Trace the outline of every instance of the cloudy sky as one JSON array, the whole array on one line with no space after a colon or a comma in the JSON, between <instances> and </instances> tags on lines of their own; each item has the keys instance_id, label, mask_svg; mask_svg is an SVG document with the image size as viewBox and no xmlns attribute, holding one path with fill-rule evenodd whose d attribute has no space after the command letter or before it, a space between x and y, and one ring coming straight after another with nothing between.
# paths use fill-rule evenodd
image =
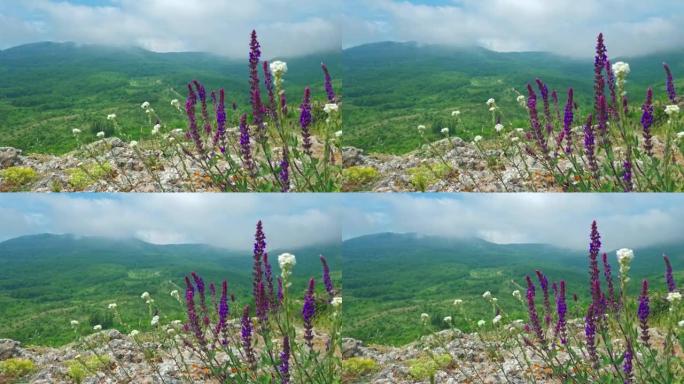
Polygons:
<instances>
[{"instance_id":1,"label":"cloudy sky","mask_svg":"<svg viewBox=\"0 0 684 384\"><path fill-rule=\"evenodd\" d=\"M271 248L285 249L324 242L340 240L340 227L334 195L324 195L298 194L286 196L278 194L60 194L51 195L30 194L0 194L0 241L27 234L49 233L128 238L132 237L158 244L201 243L236 249L251 249L256 222L261 218Z\"/></svg>"},{"instance_id":2,"label":"cloudy sky","mask_svg":"<svg viewBox=\"0 0 684 384\"><path fill-rule=\"evenodd\" d=\"M684 194L532 194L518 193L514 194L467 194L457 195L435 194L382 194L345 195L341 202L345 207L342 224L343 238L347 239L361 235L383 232L413 232L421 234L451 237L477 237L497 243L544 243L582 250L587 248L589 231L592 220L596 219L606 249L633 248L673 241L684 241Z\"/></svg>"},{"instance_id":3,"label":"cloudy sky","mask_svg":"<svg viewBox=\"0 0 684 384\"><path fill-rule=\"evenodd\" d=\"M339 0L166 0L0 0L0 49L38 41L68 41L114 45L133 45L156 51L207 51L239 58L247 57L250 31L255 28L260 36L264 54L267 58L275 56L292 56L332 49L339 49L341 40L337 5Z\"/></svg>"},{"instance_id":4,"label":"cloudy sky","mask_svg":"<svg viewBox=\"0 0 684 384\"><path fill-rule=\"evenodd\" d=\"M345 0L343 45L347 47L375 41L415 41L423 43L463 46L476 45L499 51L546 51L577 57L591 57L596 35L601 32L605 33L610 55L616 56L643 54L666 49L684 48L684 0L656 0L644 1L620 0Z\"/></svg>"}]
</instances>

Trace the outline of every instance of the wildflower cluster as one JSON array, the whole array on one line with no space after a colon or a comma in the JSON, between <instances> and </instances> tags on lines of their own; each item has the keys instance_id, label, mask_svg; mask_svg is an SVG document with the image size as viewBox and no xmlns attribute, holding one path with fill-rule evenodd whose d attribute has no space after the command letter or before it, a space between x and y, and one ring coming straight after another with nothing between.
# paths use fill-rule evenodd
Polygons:
<instances>
[{"instance_id":1,"label":"wildflower cluster","mask_svg":"<svg viewBox=\"0 0 684 384\"><path fill-rule=\"evenodd\" d=\"M185 104L175 98L170 102L179 114L187 116L187 128L175 128L166 125L150 103L146 101L140 106L148 118L151 127L149 139L128 142L159 191L165 188L160 177L160 162L172 168L183 181L182 189L192 191L199 189L241 192L335 191L339 189L341 124L340 97L335 92L329 70L325 64L321 64L326 93L325 101L314 100L309 86L304 89L301 103L297 108L289 105L284 86L285 78L288 70L287 63L280 61L261 61L261 47L254 30L251 35L249 59L250 113L242 112L235 102L227 107L227 90L208 91L201 82L194 80L188 83ZM116 169L124 175L125 182L118 183L117 190L136 190L136 183L125 176L126 169ZM85 146L90 158L101 161L102 155ZM117 128L115 113L106 118ZM101 132L96 137L104 139L105 133ZM74 130L74 134L78 139L80 131Z\"/></svg>"},{"instance_id":2,"label":"wildflower cluster","mask_svg":"<svg viewBox=\"0 0 684 384\"><path fill-rule=\"evenodd\" d=\"M269 259L262 223L258 222L254 243L253 298L244 302L238 302L225 279L220 285L207 284L201 276L194 272L185 277L185 290L174 289L170 294L184 310L186 317L184 321L168 319L147 291L140 296L147 307L151 332L143 333L123 321L115 302L107 306L114 313L113 317L128 334L162 383L166 381L159 367L160 360L172 360L184 382L214 380L218 382L245 383L338 383L340 379L341 359L341 342L340 335L342 298L333 284L326 258L321 255L322 273L325 289L317 290L315 280L311 278L301 298L292 289L292 276L297 257L288 253L281 254L277 260L281 276L274 275ZM92 341L109 346L111 342L106 333L96 333L96 339L78 337L91 355L103 360L117 357L110 346L109 353L102 353ZM116 382L131 382L131 375L123 364L117 361L119 369L107 371ZM70 322L75 331L81 329L77 320ZM92 329L98 332L103 328L98 325Z\"/></svg>"}]
</instances>

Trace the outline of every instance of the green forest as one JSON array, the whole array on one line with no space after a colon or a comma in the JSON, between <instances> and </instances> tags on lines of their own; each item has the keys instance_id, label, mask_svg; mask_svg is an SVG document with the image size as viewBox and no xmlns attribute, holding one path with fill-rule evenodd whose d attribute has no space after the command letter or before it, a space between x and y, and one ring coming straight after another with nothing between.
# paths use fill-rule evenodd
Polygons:
<instances>
[{"instance_id":1,"label":"green forest","mask_svg":"<svg viewBox=\"0 0 684 384\"><path fill-rule=\"evenodd\" d=\"M540 244L497 245L478 239L451 239L410 234L386 233L361 237L343 242L345 303L344 334L370 344L401 345L414 341L425 333L420 320L421 313L428 313L433 326L438 329L446 327L442 318L452 316L455 327L465 331L476 331L475 323L482 318L489 323L494 316L491 306L481 296L489 290L512 319L528 319L524 306L512 296L512 291L519 289L525 298L525 276L530 275L536 283L535 270L541 270L551 282L565 280L567 285L569 312L572 317L582 317L588 300L588 259L586 253ZM635 250L635 257L630 274L633 282L629 291L638 291L640 278L649 277L653 291L665 291L663 255L665 251L672 261L676 276L684 279L684 273L679 272L684 266L684 244L670 244ZM608 251L615 277L617 272L616 252ZM460 310L452 304L456 298L464 301ZM580 298L576 304L572 299L574 293ZM469 315L470 322L464 321L464 314ZM654 299L654 309L659 303Z\"/></svg>"},{"instance_id":2,"label":"green forest","mask_svg":"<svg viewBox=\"0 0 684 384\"><path fill-rule=\"evenodd\" d=\"M540 78L552 89L557 90L561 105L565 102L568 87L575 88L575 99L579 106L590 107L593 93L593 59L583 60L568 58L547 53L530 52L522 53L499 53L480 48L452 48L411 43L384 42L344 49L342 62L345 94L344 119L345 145L355 146L371 152L400 154L416 149L422 142L416 129L417 125L426 125L428 140L441 139L440 130L447 127L453 135L469 140L478 135L489 136L494 133L494 124L485 102L494 97L503 115L502 123L507 126L527 128L526 111L516 103L517 91L526 95L526 85ZM665 100L665 74L662 67L664 61L670 64L678 86L684 86L684 52L666 52L633 58L612 58L614 62L622 59L630 64L631 70L626 87L631 104L639 106L643 103L647 87L652 85L657 99ZM450 114L456 110L461 111L459 123Z\"/></svg>"},{"instance_id":3,"label":"green forest","mask_svg":"<svg viewBox=\"0 0 684 384\"><path fill-rule=\"evenodd\" d=\"M166 320L185 319L183 308L169 293L177 288L183 298L184 286L183 278L194 271L204 278L206 283L228 281L230 293L235 295L237 302L230 304L232 308L240 308L250 300L252 295L252 262L251 251L228 250L205 245L155 245L132 239L114 239L45 234L16 238L0 243L0 338L11 338L29 345L59 346L74 340L74 332L70 325L70 319L79 321L84 332L91 332L93 326L99 324L106 329L116 325L107 304L116 303L125 322L139 330L149 329L150 325L146 304L140 297L143 292L149 292ZM297 264L293 276L294 289L304 292L308 278L313 277L319 280L321 275L320 254L326 255L335 282L341 281L341 264L339 244L330 244L286 251L297 255ZM279 274L276 256L282 252L270 250L274 273Z\"/></svg>"},{"instance_id":4,"label":"green forest","mask_svg":"<svg viewBox=\"0 0 684 384\"><path fill-rule=\"evenodd\" d=\"M170 128L185 128L186 122L183 114L170 105L171 100L178 99L183 107L186 94L186 84L195 79L201 81L209 91L224 87L229 107L234 101L240 111L247 111L249 97L248 68L247 64L248 46L245 46L245 61L233 60L205 53L156 53L137 48L122 48L66 43L36 43L0 51L0 146L16 147L31 153L46 153L61 154L76 148L77 144L72 134L74 127L81 130L85 141L94 140L98 131L113 132L113 123L105 118L110 114L116 114L118 123L125 139L136 139L149 135L152 125L139 106L147 100ZM287 59L289 72L285 76L285 85L290 105L300 105L304 86L311 85L314 98L324 99L323 74L320 67L321 62L328 64L335 86L340 87L341 56L339 51ZM228 107L229 121L238 120ZM266 46L263 53L268 56Z\"/></svg>"}]
</instances>

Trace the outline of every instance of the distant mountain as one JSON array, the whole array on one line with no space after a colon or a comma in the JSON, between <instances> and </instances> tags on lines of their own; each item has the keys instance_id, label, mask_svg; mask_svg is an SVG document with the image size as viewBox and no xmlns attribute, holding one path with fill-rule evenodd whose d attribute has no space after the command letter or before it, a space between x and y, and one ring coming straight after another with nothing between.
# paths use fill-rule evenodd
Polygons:
<instances>
[{"instance_id":1,"label":"distant mountain","mask_svg":"<svg viewBox=\"0 0 684 384\"><path fill-rule=\"evenodd\" d=\"M384 344L405 344L420 335L419 318L421 312L431 313L439 328L441 317L455 315L452 301L457 298L466 300L470 314L490 317L491 308L481 298L482 292L489 291L499 298L499 303L511 313L522 315L522 307L510 296L513 290L520 289L524 294L525 276L530 274L536 283L535 270L542 270L551 282L566 281L569 295L576 293L583 302L588 288L588 258L586 252L565 249L545 244L496 244L475 238L458 239L412 234L382 233L347 240L343 242L343 262L345 297L345 335L366 341ZM674 244L654 246L634 250L636 254L630 274L633 282L638 282L640 278L648 277L654 290L665 290L662 254L667 253L671 258L678 277L684 279L684 242ZM607 251L613 268L613 275L616 280L618 268L614 251ZM459 326L473 326L460 319ZM638 284L633 283L630 290L638 290Z\"/></svg>"},{"instance_id":2,"label":"distant mountain","mask_svg":"<svg viewBox=\"0 0 684 384\"><path fill-rule=\"evenodd\" d=\"M110 113L116 113L120 125L131 135L139 134L141 126L148 126L147 118L138 106L148 100L167 123L177 122L181 128L184 121L170 104L172 98L185 99L187 82L196 79L204 83L208 89L226 88L228 103L235 102L244 110L248 102L248 44L245 44L245 60L235 60L207 53L158 53L136 48L44 42L20 46L0 51L0 146L13 146L35 152L62 153L75 147L70 129L80 127L86 134L105 123L105 117ZM289 62L285 85L293 101L299 98L304 86L311 85L315 96L324 97L323 80L320 63L325 60L339 85L341 53L337 52L323 52L306 56L280 59Z\"/></svg>"},{"instance_id":3,"label":"distant mountain","mask_svg":"<svg viewBox=\"0 0 684 384\"><path fill-rule=\"evenodd\" d=\"M494 131L485 103L492 96L503 109L505 122L523 125L525 111L516 104L516 94L512 88L526 94L525 86L540 77L552 89L557 89L563 104L568 87L574 87L576 99L582 104L591 101L593 85L593 58L579 60L542 52L501 53L475 47L459 48L411 43L381 42L349 48L343 51L343 75L345 86L345 144L382 153L403 153L416 148L421 142L414 129L420 124L428 126L432 138L438 137L440 128L448 127L464 138ZM673 51L632 58L610 58L614 61L626 60L631 67L627 88L631 102L641 104L648 86L653 86L658 99L665 99L665 80L662 63L668 61L679 84L684 85L684 51ZM461 111L462 124L457 127L449 113L457 109ZM608 39L608 52L610 55L610 43Z\"/></svg>"},{"instance_id":4,"label":"distant mountain","mask_svg":"<svg viewBox=\"0 0 684 384\"><path fill-rule=\"evenodd\" d=\"M0 319L0 338L7 337L39 344L61 344L70 339L69 318L91 322L112 321L106 309L109 302L117 302L128 319L145 325L140 316L146 313L141 307L140 293L149 291L167 316L181 316L182 309L169 295L170 291L184 286L183 277L196 270L208 283L228 280L230 289L242 305L249 303L252 289L251 281L253 260L250 251L229 250L201 244L157 245L134 239L116 239L67 235L40 234L12 239L0 243ZM340 244L322 244L287 250L297 256L297 265L293 277L296 290L304 289L308 278L313 277L320 281L321 269L319 254L326 255L337 280L341 274ZM274 273L280 274L276 257L281 251L269 249Z\"/></svg>"}]
</instances>

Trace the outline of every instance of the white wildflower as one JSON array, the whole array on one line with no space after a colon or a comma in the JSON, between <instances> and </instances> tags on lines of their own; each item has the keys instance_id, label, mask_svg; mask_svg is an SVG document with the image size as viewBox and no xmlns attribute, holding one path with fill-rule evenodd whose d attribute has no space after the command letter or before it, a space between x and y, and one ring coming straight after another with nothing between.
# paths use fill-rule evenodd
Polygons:
<instances>
[{"instance_id":1,"label":"white wildflower","mask_svg":"<svg viewBox=\"0 0 684 384\"><path fill-rule=\"evenodd\" d=\"M515 129L517 133L524 133L524 128L517 128Z\"/></svg>"},{"instance_id":2,"label":"white wildflower","mask_svg":"<svg viewBox=\"0 0 684 384\"><path fill-rule=\"evenodd\" d=\"M142 109L149 109L150 107L150 103L147 101L146 101L142 103L141 106Z\"/></svg>"},{"instance_id":3,"label":"white wildflower","mask_svg":"<svg viewBox=\"0 0 684 384\"><path fill-rule=\"evenodd\" d=\"M512 293L512 295L515 299L520 300L522 299L521 292L518 290L514 290Z\"/></svg>"},{"instance_id":4,"label":"white wildflower","mask_svg":"<svg viewBox=\"0 0 684 384\"><path fill-rule=\"evenodd\" d=\"M342 136L343 132L344 131L341 130L337 131L334 133L335 137L340 138Z\"/></svg>"},{"instance_id":5,"label":"white wildflower","mask_svg":"<svg viewBox=\"0 0 684 384\"><path fill-rule=\"evenodd\" d=\"M495 324L499 323L502 318L502 316L500 315L495 316L492 320L492 323Z\"/></svg>"},{"instance_id":6,"label":"white wildflower","mask_svg":"<svg viewBox=\"0 0 684 384\"><path fill-rule=\"evenodd\" d=\"M511 140L512 142L516 142L519 141L519 137L512 137Z\"/></svg>"},{"instance_id":7,"label":"white wildflower","mask_svg":"<svg viewBox=\"0 0 684 384\"><path fill-rule=\"evenodd\" d=\"M154 112L154 109L150 108L149 108L144 111L148 114L150 114Z\"/></svg>"},{"instance_id":8,"label":"white wildflower","mask_svg":"<svg viewBox=\"0 0 684 384\"><path fill-rule=\"evenodd\" d=\"M456 111L452 111L451 114L452 117L456 117L460 116L461 112L458 110L454 110Z\"/></svg>"},{"instance_id":9,"label":"white wildflower","mask_svg":"<svg viewBox=\"0 0 684 384\"><path fill-rule=\"evenodd\" d=\"M463 300L461 299L455 299L453 303L454 306L461 306L459 305L463 304Z\"/></svg>"},{"instance_id":10,"label":"white wildflower","mask_svg":"<svg viewBox=\"0 0 684 384\"><path fill-rule=\"evenodd\" d=\"M682 297L681 293L674 291L676 292L672 292L668 293L667 298L666 298L668 302L673 303L679 301L681 301Z\"/></svg>"},{"instance_id":11,"label":"white wildflower","mask_svg":"<svg viewBox=\"0 0 684 384\"><path fill-rule=\"evenodd\" d=\"M80 324L79 323L77 320L71 320L70 322L71 326L76 327Z\"/></svg>"},{"instance_id":12,"label":"white wildflower","mask_svg":"<svg viewBox=\"0 0 684 384\"><path fill-rule=\"evenodd\" d=\"M492 295L490 291L487 291L483 293L482 296L484 299L489 301L492 297Z\"/></svg>"},{"instance_id":13,"label":"white wildflower","mask_svg":"<svg viewBox=\"0 0 684 384\"><path fill-rule=\"evenodd\" d=\"M486 325L486 324L485 320L479 320L477 323L478 327L482 327Z\"/></svg>"},{"instance_id":14,"label":"white wildflower","mask_svg":"<svg viewBox=\"0 0 684 384\"><path fill-rule=\"evenodd\" d=\"M115 120L117 116L118 115L111 113L113 114L108 114L107 116L107 120Z\"/></svg>"},{"instance_id":15,"label":"white wildflower","mask_svg":"<svg viewBox=\"0 0 684 384\"><path fill-rule=\"evenodd\" d=\"M667 105L664 110L667 115L670 116L678 114L680 111L680 109L678 105Z\"/></svg>"},{"instance_id":16,"label":"white wildflower","mask_svg":"<svg viewBox=\"0 0 684 384\"><path fill-rule=\"evenodd\" d=\"M135 336L139 335L140 332L137 330L133 330L130 332L130 336L133 337L137 337Z\"/></svg>"},{"instance_id":17,"label":"white wildflower","mask_svg":"<svg viewBox=\"0 0 684 384\"><path fill-rule=\"evenodd\" d=\"M682 131L677 133L676 132L676 137L677 139L681 139L684 138L684 131Z\"/></svg>"},{"instance_id":18,"label":"white wildflower","mask_svg":"<svg viewBox=\"0 0 684 384\"><path fill-rule=\"evenodd\" d=\"M142 293L140 297L141 297L141 299L145 300L149 300L151 296L150 295L148 292L143 292L145 293Z\"/></svg>"},{"instance_id":19,"label":"white wildflower","mask_svg":"<svg viewBox=\"0 0 684 384\"><path fill-rule=\"evenodd\" d=\"M180 300L179 291L177 290L173 290L170 292L170 296L176 299L176 300Z\"/></svg>"},{"instance_id":20,"label":"white wildflower","mask_svg":"<svg viewBox=\"0 0 684 384\"><path fill-rule=\"evenodd\" d=\"M330 114L335 113L333 112L338 112L339 108L339 107L337 104L333 103L327 103L329 104L325 104L323 109L325 113Z\"/></svg>"},{"instance_id":21,"label":"white wildflower","mask_svg":"<svg viewBox=\"0 0 684 384\"><path fill-rule=\"evenodd\" d=\"M418 127L417 128L420 133L422 133L426 130L426 126L424 125L418 125Z\"/></svg>"},{"instance_id":22,"label":"white wildflower","mask_svg":"<svg viewBox=\"0 0 684 384\"><path fill-rule=\"evenodd\" d=\"M167 334L171 335L175 333L175 330L172 328L168 328L167 330Z\"/></svg>"},{"instance_id":23,"label":"white wildflower","mask_svg":"<svg viewBox=\"0 0 684 384\"><path fill-rule=\"evenodd\" d=\"M492 107L496 103L494 98L491 98L487 100L486 105L490 107Z\"/></svg>"},{"instance_id":24,"label":"white wildflower","mask_svg":"<svg viewBox=\"0 0 684 384\"><path fill-rule=\"evenodd\" d=\"M501 124L496 124L495 127L494 126L496 132L501 132L504 128L505 127Z\"/></svg>"},{"instance_id":25,"label":"white wildflower","mask_svg":"<svg viewBox=\"0 0 684 384\"><path fill-rule=\"evenodd\" d=\"M449 128L445 128L447 127L443 128L442 128L440 132L444 135L448 135L449 132Z\"/></svg>"},{"instance_id":26,"label":"white wildflower","mask_svg":"<svg viewBox=\"0 0 684 384\"><path fill-rule=\"evenodd\" d=\"M150 299L146 301L146 304L151 305L153 302L154 304L154 299Z\"/></svg>"},{"instance_id":27,"label":"white wildflower","mask_svg":"<svg viewBox=\"0 0 684 384\"><path fill-rule=\"evenodd\" d=\"M444 317L443 321L448 324L450 324L452 322L452 318L451 316L448 316Z\"/></svg>"},{"instance_id":28,"label":"white wildflower","mask_svg":"<svg viewBox=\"0 0 684 384\"><path fill-rule=\"evenodd\" d=\"M476 143L482 140L483 139L482 136L478 135L474 137L473 140Z\"/></svg>"},{"instance_id":29,"label":"white wildflower","mask_svg":"<svg viewBox=\"0 0 684 384\"><path fill-rule=\"evenodd\" d=\"M105 136L105 132L101 131L97 133L96 136L98 138L104 138Z\"/></svg>"},{"instance_id":30,"label":"white wildflower","mask_svg":"<svg viewBox=\"0 0 684 384\"><path fill-rule=\"evenodd\" d=\"M421 320L424 324L428 322L430 317L427 313L422 313L420 316Z\"/></svg>"},{"instance_id":31,"label":"white wildflower","mask_svg":"<svg viewBox=\"0 0 684 384\"><path fill-rule=\"evenodd\" d=\"M117 308L117 304L115 303L110 303L108 306L109 309L115 309Z\"/></svg>"},{"instance_id":32,"label":"white wildflower","mask_svg":"<svg viewBox=\"0 0 684 384\"><path fill-rule=\"evenodd\" d=\"M488 109L490 110L488 111L493 112L497 110L497 107L495 106L493 106Z\"/></svg>"},{"instance_id":33,"label":"white wildflower","mask_svg":"<svg viewBox=\"0 0 684 384\"><path fill-rule=\"evenodd\" d=\"M336 297L334 297L331 301L331 305L334 307L339 307L342 303L342 297L338 296Z\"/></svg>"},{"instance_id":34,"label":"white wildflower","mask_svg":"<svg viewBox=\"0 0 684 384\"><path fill-rule=\"evenodd\" d=\"M180 108L180 103L178 99L172 99L170 103L172 107Z\"/></svg>"},{"instance_id":35,"label":"white wildflower","mask_svg":"<svg viewBox=\"0 0 684 384\"><path fill-rule=\"evenodd\" d=\"M137 141L131 141L129 144L129 146L133 148L134 146L135 148L138 144L138 142Z\"/></svg>"},{"instance_id":36,"label":"white wildflower","mask_svg":"<svg viewBox=\"0 0 684 384\"><path fill-rule=\"evenodd\" d=\"M102 330L102 326L98 324L99 325L95 325L93 328L93 330L98 331Z\"/></svg>"},{"instance_id":37,"label":"white wildflower","mask_svg":"<svg viewBox=\"0 0 684 384\"><path fill-rule=\"evenodd\" d=\"M180 320L174 320L170 323L174 326L178 326L182 325L182 321Z\"/></svg>"},{"instance_id":38,"label":"white wildflower","mask_svg":"<svg viewBox=\"0 0 684 384\"><path fill-rule=\"evenodd\" d=\"M282 276L284 277L290 274L291 269L296 265L296 259L295 255L288 253L284 253L278 256L278 261L280 268L282 272Z\"/></svg>"},{"instance_id":39,"label":"white wildflower","mask_svg":"<svg viewBox=\"0 0 684 384\"><path fill-rule=\"evenodd\" d=\"M621 61L618 61L612 65L612 69L615 75L618 79L618 80L623 79L630 73L630 68L629 64Z\"/></svg>"},{"instance_id":40,"label":"white wildflower","mask_svg":"<svg viewBox=\"0 0 684 384\"><path fill-rule=\"evenodd\" d=\"M156 124L153 128L151 132L152 135L154 135L158 134L161 128L161 126L160 124Z\"/></svg>"},{"instance_id":41,"label":"white wildflower","mask_svg":"<svg viewBox=\"0 0 684 384\"><path fill-rule=\"evenodd\" d=\"M155 326L159 323L159 317L160 316L156 315L152 318L151 323L152 324L150 325Z\"/></svg>"},{"instance_id":42,"label":"white wildflower","mask_svg":"<svg viewBox=\"0 0 684 384\"><path fill-rule=\"evenodd\" d=\"M81 130L76 128L74 128L73 130L72 128L72 133L75 135L79 135L81 132Z\"/></svg>"},{"instance_id":43,"label":"white wildflower","mask_svg":"<svg viewBox=\"0 0 684 384\"><path fill-rule=\"evenodd\" d=\"M634 257L634 253L632 249L623 248L616 251L617 256L619 265L619 270L622 280L628 283L629 279L627 275L630 269L630 264Z\"/></svg>"},{"instance_id":44,"label":"white wildflower","mask_svg":"<svg viewBox=\"0 0 684 384\"><path fill-rule=\"evenodd\" d=\"M681 320L677 323L680 328L684 328L684 320Z\"/></svg>"},{"instance_id":45,"label":"white wildflower","mask_svg":"<svg viewBox=\"0 0 684 384\"><path fill-rule=\"evenodd\" d=\"M527 100L525 96L524 95L520 95L518 96L517 96L516 100L520 106L521 105L522 107L526 107L526 102Z\"/></svg>"},{"instance_id":46,"label":"white wildflower","mask_svg":"<svg viewBox=\"0 0 684 384\"><path fill-rule=\"evenodd\" d=\"M270 63L270 69L274 76L278 77L281 76L286 73L288 69L287 67L287 63L282 61L274 61Z\"/></svg>"}]
</instances>

